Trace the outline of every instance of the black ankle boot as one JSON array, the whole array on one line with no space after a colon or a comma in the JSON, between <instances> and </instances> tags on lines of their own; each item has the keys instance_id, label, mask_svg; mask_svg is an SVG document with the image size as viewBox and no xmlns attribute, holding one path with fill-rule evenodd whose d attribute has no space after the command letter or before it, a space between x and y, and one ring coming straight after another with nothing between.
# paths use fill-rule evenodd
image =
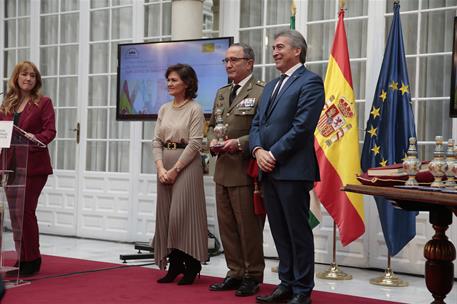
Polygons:
<instances>
[{"instance_id":1,"label":"black ankle boot","mask_svg":"<svg viewBox=\"0 0 457 304\"><path fill-rule=\"evenodd\" d=\"M188 285L193 284L194 281L198 273L199 276L202 268L201 265L200 261L197 260L191 256L187 254L185 254L185 261L184 259L185 265L185 270L183 278L178 282L178 285Z\"/></svg>"},{"instance_id":2,"label":"black ankle boot","mask_svg":"<svg viewBox=\"0 0 457 304\"><path fill-rule=\"evenodd\" d=\"M173 250L169 255L169 268L167 274L163 277L157 280L158 283L169 283L173 282L178 275L185 272L184 262L183 261L181 257L177 252L177 250Z\"/></svg>"}]
</instances>

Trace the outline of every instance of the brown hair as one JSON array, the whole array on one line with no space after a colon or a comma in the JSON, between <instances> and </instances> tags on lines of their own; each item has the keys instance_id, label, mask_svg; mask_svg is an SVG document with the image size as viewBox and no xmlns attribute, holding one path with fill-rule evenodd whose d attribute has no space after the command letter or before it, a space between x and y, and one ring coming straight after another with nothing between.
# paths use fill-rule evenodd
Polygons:
<instances>
[{"instance_id":1,"label":"brown hair","mask_svg":"<svg viewBox=\"0 0 457 304\"><path fill-rule=\"evenodd\" d=\"M172 65L168 67L165 76L167 79L171 72L176 72L184 83L185 83L187 87L185 93L185 99L197 97L198 85L198 79L195 71L190 65L177 63L179 64Z\"/></svg>"},{"instance_id":2,"label":"brown hair","mask_svg":"<svg viewBox=\"0 0 457 304\"><path fill-rule=\"evenodd\" d=\"M38 104L39 100L43 95L41 91L42 83L41 75L36 65L29 61L22 61L17 63L13 70L12 74L8 82L8 87L7 92L0 107L0 111L6 114L14 112L21 102L21 91L19 87L18 82L19 74L28 68L32 68L32 69L36 76L36 83L34 88L32 89L30 98L33 103Z\"/></svg>"}]
</instances>

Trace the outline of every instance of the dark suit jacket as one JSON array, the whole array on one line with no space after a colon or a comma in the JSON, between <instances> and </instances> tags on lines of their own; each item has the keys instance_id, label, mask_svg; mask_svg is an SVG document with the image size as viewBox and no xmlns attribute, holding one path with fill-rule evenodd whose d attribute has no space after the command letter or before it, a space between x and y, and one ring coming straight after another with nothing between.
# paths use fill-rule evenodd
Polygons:
<instances>
[{"instance_id":1,"label":"dark suit jacket","mask_svg":"<svg viewBox=\"0 0 457 304\"><path fill-rule=\"evenodd\" d=\"M267 84L263 92L258 110L253 120L250 132L250 152L256 147L261 147L266 150L270 150L276 159L276 168L270 173L274 179L283 180L317 181L320 179L316 155L314 149L314 132L324 104L324 92L322 78L303 67L299 67L289 78L279 93L271 111L267 113L268 104L274 88L279 79L277 78Z\"/></svg>"},{"instance_id":2,"label":"dark suit jacket","mask_svg":"<svg viewBox=\"0 0 457 304\"><path fill-rule=\"evenodd\" d=\"M208 139L209 144L214 137L213 129L216 123L215 111L219 108L223 111L222 116L227 129L227 137L230 139L239 139L242 151L235 153L224 153L217 156L216 166L213 180L217 183L227 187L239 186L243 186L252 184L252 178L247 175L248 165L251 158L249 151L249 132L252 120L256 112L257 106L264 87L264 83L252 77L249 80L241 89L231 105L229 105L229 97L231 89L231 85L224 86L218 90L214 103L213 109L213 113L209 122Z\"/></svg>"},{"instance_id":3,"label":"dark suit jacket","mask_svg":"<svg viewBox=\"0 0 457 304\"><path fill-rule=\"evenodd\" d=\"M29 133L34 134L38 140L47 145L54 139L56 134L55 121L55 114L51 99L45 96L40 99L38 105L30 102L25 107L20 116L18 127ZM47 147L43 148L37 146L31 145L29 149L27 171L27 176L44 175L53 174L49 152ZM0 120L13 120L13 113L6 115L0 112Z\"/></svg>"}]
</instances>

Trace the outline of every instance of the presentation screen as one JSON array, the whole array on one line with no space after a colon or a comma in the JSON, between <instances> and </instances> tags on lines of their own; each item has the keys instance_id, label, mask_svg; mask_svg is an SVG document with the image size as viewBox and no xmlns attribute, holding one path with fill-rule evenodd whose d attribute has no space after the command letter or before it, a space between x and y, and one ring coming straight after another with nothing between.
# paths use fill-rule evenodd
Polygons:
<instances>
[{"instance_id":1,"label":"presentation screen","mask_svg":"<svg viewBox=\"0 0 457 304\"><path fill-rule=\"evenodd\" d=\"M228 48L233 41L233 37L216 38L192 40L121 44L118 47L117 95L116 114L117 120L155 120L161 105L173 99L167 92L167 82L165 78L165 73L168 66L179 63L188 64L195 69L198 79L198 91L196 100L200 103L204 113L208 117L211 113L215 95L218 88L227 84L228 80L224 65L222 61Z\"/></svg>"}]
</instances>

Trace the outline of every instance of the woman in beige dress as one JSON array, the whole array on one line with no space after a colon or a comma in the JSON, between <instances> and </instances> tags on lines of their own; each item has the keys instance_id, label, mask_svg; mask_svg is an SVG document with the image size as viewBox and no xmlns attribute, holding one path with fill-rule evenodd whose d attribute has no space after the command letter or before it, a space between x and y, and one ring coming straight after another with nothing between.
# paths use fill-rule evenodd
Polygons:
<instances>
[{"instance_id":1,"label":"woman in beige dress","mask_svg":"<svg viewBox=\"0 0 457 304\"><path fill-rule=\"evenodd\" d=\"M153 141L153 154L158 176L157 189L156 225L153 244L156 263L164 270L167 263L167 257L170 264L167 274L162 278L157 283L172 283L178 275L185 274L177 284L184 285L192 284L201 269L201 263L208 259L206 203L204 193L203 170L199 151L202 145L204 118L200 105L194 99L199 86L196 74L191 66L183 64L177 64L169 67L165 75L167 82L169 95L174 97L173 101L166 103L160 108L155 128L155 133Z\"/></svg>"}]
</instances>

